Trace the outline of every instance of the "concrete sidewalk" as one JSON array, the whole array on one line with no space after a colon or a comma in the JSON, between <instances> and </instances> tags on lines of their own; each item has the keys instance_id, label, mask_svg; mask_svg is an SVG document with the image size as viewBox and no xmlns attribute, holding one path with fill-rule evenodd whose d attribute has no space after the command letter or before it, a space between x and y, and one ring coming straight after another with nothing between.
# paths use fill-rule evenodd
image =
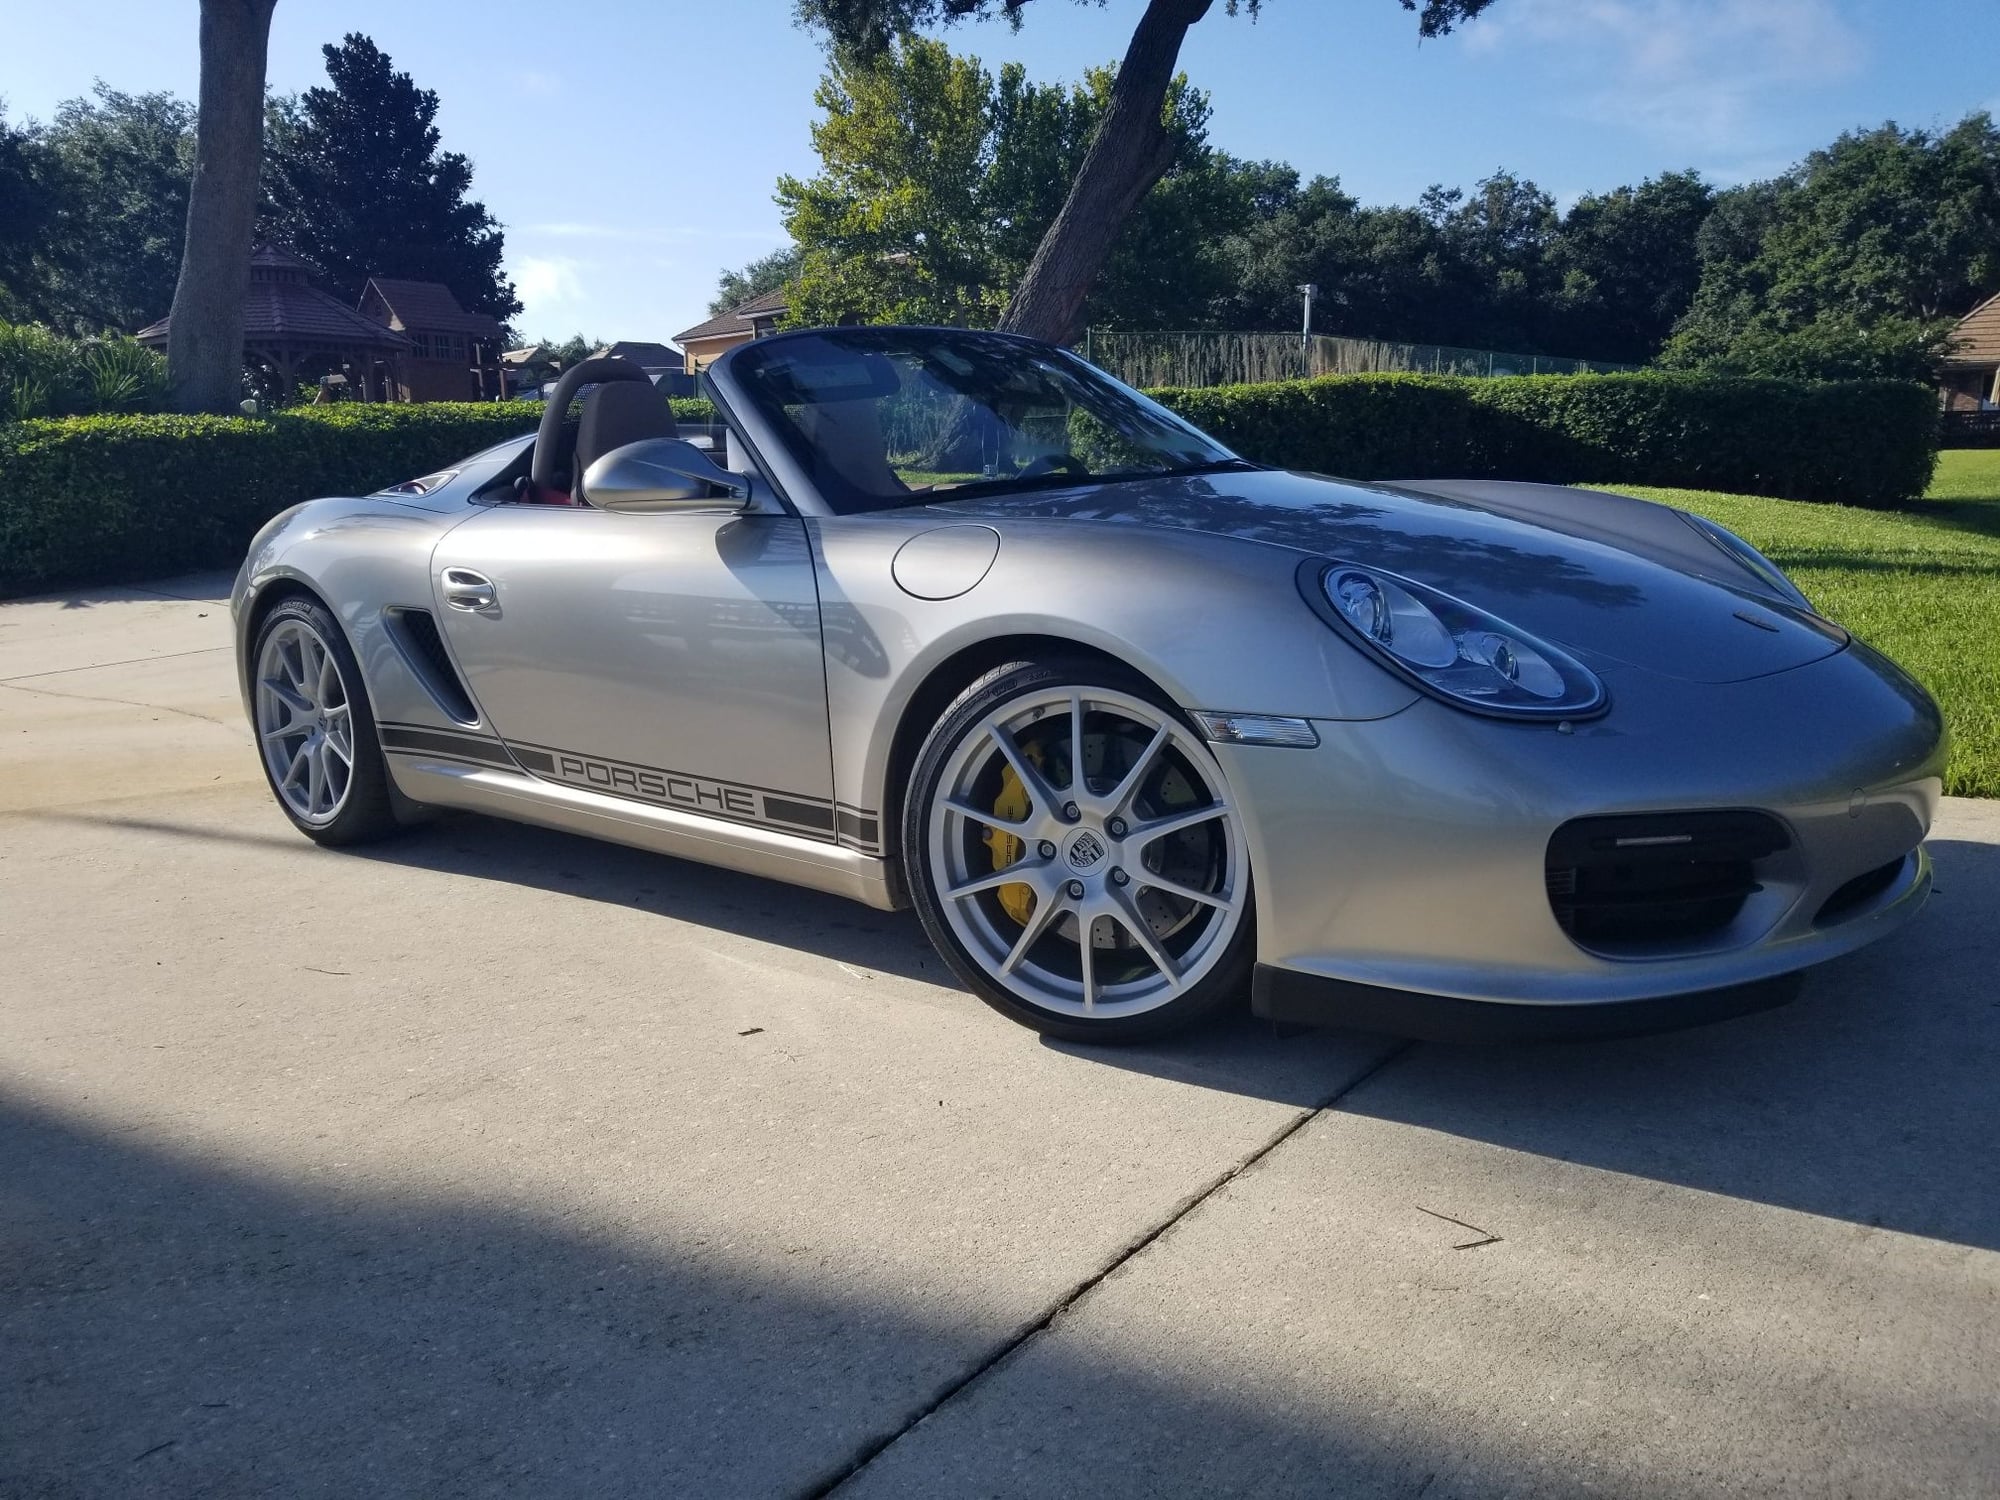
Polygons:
<instances>
[{"instance_id":1,"label":"concrete sidewalk","mask_svg":"<svg viewBox=\"0 0 2000 1500\"><path fill-rule=\"evenodd\" d=\"M1461 1050L1326 1033L1281 1039L1245 1021L1153 1049L1094 1053L1040 1043L957 990L908 917L537 830L455 819L362 854L318 851L283 822L259 775L233 682L219 578L0 606L0 1496L616 1494L1977 1494L2000 1470L2000 806L1953 801L1938 829L1939 899L1905 935L1819 972L1792 1008L1674 1037L1556 1048Z\"/></svg>"}]
</instances>

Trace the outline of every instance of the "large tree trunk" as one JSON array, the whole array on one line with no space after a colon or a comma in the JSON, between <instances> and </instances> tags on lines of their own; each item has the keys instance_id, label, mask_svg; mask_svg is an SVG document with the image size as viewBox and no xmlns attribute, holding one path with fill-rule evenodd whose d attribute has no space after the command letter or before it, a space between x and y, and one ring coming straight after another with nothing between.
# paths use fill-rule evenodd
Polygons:
<instances>
[{"instance_id":1,"label":"large tree trunk","mask_svg":"<svg viewBox=\"0 0 2000 1500\"><path fill-rule=\"evenodd\" d=\"M1001 328L1061 344L1073 343L1081 334L1085 301L1129 214L1171 165L1173 147L1161 116L1186 31L1206 14L1214 0L1150 0L1119 68L1108 108L1060 213L1048 229L1000 324Z\"/></svg>"},{"instance_id":2,"label":"large tree trunk","mask_svg":"<svg viewBox=\"0 0 2000 1500\"><path fill-rule=\"evenodd\" d=\"M268 34L276 0L200 0L200 75L196 159L190 193L185 248L171 312L168 346L168 371L176 410L232 412L240 402L244 313L260 171Z\"/></svg>"}]
</instances>

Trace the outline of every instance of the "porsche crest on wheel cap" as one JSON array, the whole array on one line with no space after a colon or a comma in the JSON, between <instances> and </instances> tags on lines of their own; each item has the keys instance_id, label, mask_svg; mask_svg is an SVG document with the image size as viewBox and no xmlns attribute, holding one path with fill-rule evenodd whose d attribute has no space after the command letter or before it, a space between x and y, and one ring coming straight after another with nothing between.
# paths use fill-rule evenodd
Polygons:
<instances>
[{"instance_id":1,"label":"porsche crest on wheel cap","mask_svg":"<svg viewBox=\"0 0 2000 1500\"><path fill-rule=\"evenodd\" d=\"M1091 830L1082 830L1071 840L1066 855L1067 861L1072 868L1080 872L1091 870L1104 860L1107 851L1103 841Z\"/></svg>"}]
</instances>

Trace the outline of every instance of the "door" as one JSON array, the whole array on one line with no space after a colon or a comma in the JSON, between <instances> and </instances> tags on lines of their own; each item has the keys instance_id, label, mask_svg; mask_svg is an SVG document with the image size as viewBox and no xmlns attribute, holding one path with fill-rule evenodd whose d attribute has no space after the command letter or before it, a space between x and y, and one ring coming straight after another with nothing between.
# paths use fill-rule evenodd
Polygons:
<instances>
[{"instance_id":1,"label":"door","mask_svg":"<svg viewBox=\"0 0 2000 1500\"><path fill-rule=\"evenodd\" d=\"M545 779L683 811L830 841L834 835L830 750L817 592L804 524L790 515L636 513L502 504L472 517L442 538L431 559L437 617L482 716L528 772Z\"/></svg>"}]
</instances>

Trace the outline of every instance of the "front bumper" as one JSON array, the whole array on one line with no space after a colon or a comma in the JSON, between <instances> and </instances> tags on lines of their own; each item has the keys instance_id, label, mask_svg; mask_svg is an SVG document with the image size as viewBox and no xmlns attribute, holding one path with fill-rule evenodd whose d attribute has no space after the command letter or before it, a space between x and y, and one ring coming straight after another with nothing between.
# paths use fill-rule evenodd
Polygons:
<instances>
[{"instance_id":1,"label":"front bumper","mask_svg":"<svg viewBox=\"0 0 2000 1500\"><path fill-rule=\"evenodd\" d=\"M1935 704L1892 664L1860 645L1804 667L1738 684L1694 684L1626 668L1605 670L1614 708L1602 719L1569 727L1481 719L1427 699L1385 720L1319 723L1317 750L1215 745L1244 813L1257 899L1260 1013L1294 1021L1320 1017L1392 1030L1463 1033L1464 1027L1422 1025L1422 1014L1465 1018L1464 1003L1519 1012L1493 1020L1525 1031L1642 1030L1771 1002L1759 995L1711 996L1782 976L1875 941L1913 916L1929 891L1929 862L1919 849L1941 796L1945 733ZM1644 952L1594 952L1574 941L1558 922L1547 891L1545 860L1555 830L1577 817L1728 809L1765 811L1784 825L1792 845L1757 869L1759 889L1723 929ZM1901 862L1875 892L1829 915L1828 900L1850 880ZM1608 1008L1594 1023L1580 1012Z\"/></svg>"},{"instance_id":2,"label":"front bumper","mask_svg":"<svg viewBox=\"0 0 2000 1500\"><path fill-rule=\"evenodd\" d=\"M1764 980L1693 994L1592 1005L1501 1004L1368 986L1259 964L1253 972L1252 1012L1279 1023L1317 1027L1347 1027L1416 1039L1461 1043L1566 1041L1635 1036L1705 1024L1787 1004L1801 992L1803 975L1799 970Z\"/></svg>"}]
</instances>

